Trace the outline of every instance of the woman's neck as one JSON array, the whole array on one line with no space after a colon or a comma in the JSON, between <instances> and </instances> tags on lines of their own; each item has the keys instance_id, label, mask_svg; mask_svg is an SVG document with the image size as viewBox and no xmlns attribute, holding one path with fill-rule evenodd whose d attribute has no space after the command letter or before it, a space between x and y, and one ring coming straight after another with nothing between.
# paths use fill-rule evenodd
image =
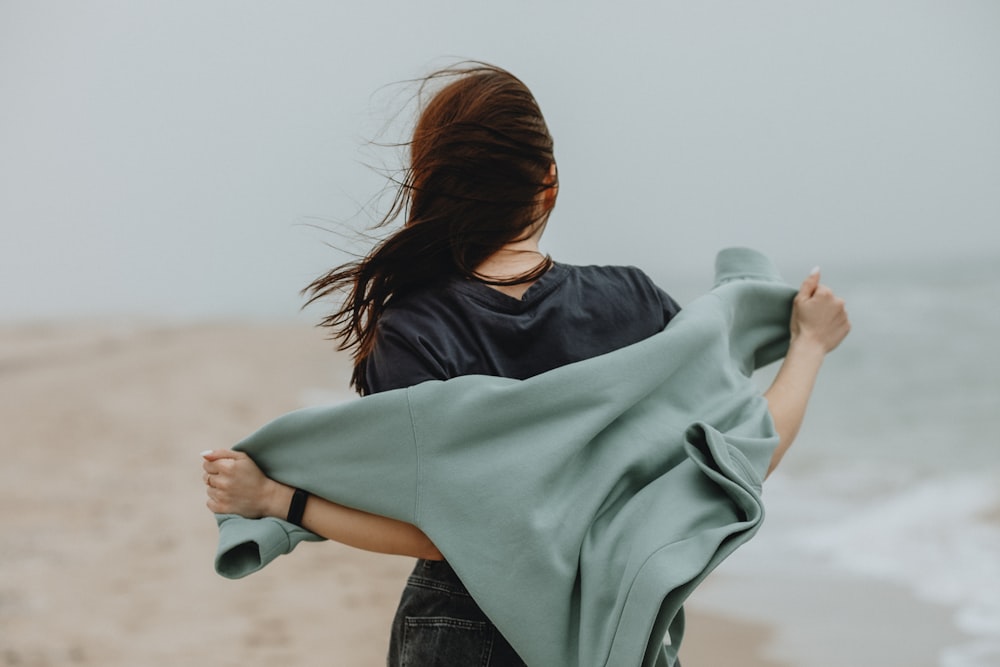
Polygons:
<instances>
[{"instance_id":1,"label":"woman's neck","mask_svg":"<svg viewBox=\"0 0 1000 667\"><path fill-rule=\"evenodd\" d=\"M509 243L489 257L476 268L476 275L483 280L500 282L515 279L519 276L527 274L538 268L547 259L539 250L538 238L533 237ZM535 280L511 285L488 285L501 292L515 298L521 298Z\"/></svg>"}]
</instances>

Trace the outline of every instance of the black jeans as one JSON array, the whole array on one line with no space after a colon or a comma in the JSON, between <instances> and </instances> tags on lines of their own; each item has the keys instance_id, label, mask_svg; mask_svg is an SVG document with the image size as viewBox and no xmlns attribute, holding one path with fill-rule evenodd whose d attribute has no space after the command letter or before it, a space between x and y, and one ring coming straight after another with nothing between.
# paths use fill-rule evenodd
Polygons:
<instances>
[{"instance_id":1,"label":"black jeans","mask_svg":"<svg viewBox=\"0 0 1000 667\"><path fill-rule=\"evenodd\" d=\"M387 667L527 667L510 645L480 609L447 562L419 560L414 569L403 592L393 623Z\"/></svg>"},{"instance_id":2,"label":"black jeans","mask_svg":"<svg viewBox=\"0 0 1000 667\"><path fill-rule=\"evenodd\" d=\"M447 562L419 560L409 578L393 622L387 666L392 667L527 667L475 602ZM682 667L678 659L674 667Z\"/></svg>"}]
</instances>

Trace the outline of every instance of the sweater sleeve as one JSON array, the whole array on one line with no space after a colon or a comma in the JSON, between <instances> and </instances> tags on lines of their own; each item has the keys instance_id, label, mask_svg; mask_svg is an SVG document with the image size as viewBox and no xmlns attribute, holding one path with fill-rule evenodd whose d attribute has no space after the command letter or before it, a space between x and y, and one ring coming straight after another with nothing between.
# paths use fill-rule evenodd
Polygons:
<instances>
[{"instance_id":1,"label":"sweater sleeve","mask_svg":"<svg viewBox=\"0 0 1000 667\"><path fill-rule=\"evenodd\" d=\"M417 493L417 458L408 398L404 390L386 392L340 405L302 409L276 418L234 447L251 456L265 474L272 478L341 504L410 523L414 522ZM218 515L220 538L216 561L216 572L230 578L238 578L258 570L279 555L290 552L300 542L322 538L278 518L248 519L232 515Z\"/></svg>"},{"instance_id":2,"label":"sweater sleeve","mask_svg":"<svg viewBox=\"0 0 1000 667\"><path fill-rule=\"evenodd\" d=\"M730 357L744 375L750 376L753 371L783 358L787 351L789 339L788 329L795 290L785 283L771 260L757 251L747 248L734 247L720 251L716 259L716 282L712 293L726 303L727 326Z\"/></svg>"}]
</instances>

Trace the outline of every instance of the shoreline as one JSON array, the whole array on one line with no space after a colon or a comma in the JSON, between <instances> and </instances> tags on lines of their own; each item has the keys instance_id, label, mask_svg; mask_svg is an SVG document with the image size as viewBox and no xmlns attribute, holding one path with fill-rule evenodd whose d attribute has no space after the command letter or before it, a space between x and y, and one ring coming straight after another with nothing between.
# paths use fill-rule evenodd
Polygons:
<instances>
[{"instance_id":1,"label":"shoreline","mask_svg":"<svg viewBox=\"0 0 1000 667\"><path fill-rule=\"evenodd\" d=\"M741 564L723 563L695 592L686 605L693 615L721 615L734 621L755 624L770 630L757 648L760 655L794 667L839 667L847 663L857 667L938 667L946 653L978 641L955 627L955 608L926 602L901 585L833 569L793 554L763 569L758 564L746 569Z\"/></svg>"}]
</instances>

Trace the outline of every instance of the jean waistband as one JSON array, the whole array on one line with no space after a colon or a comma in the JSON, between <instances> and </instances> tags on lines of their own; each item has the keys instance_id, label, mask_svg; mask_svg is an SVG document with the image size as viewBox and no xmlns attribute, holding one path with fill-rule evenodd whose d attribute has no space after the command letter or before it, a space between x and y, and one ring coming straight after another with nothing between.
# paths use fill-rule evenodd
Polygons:
<instances>
[{"instance_id":1,"label":"jean waistband","mask_svg":"<svg viewBox=\"0 0 1000 667\"><path fill-rule=\"evenodd\" d=\"M433 588L446 591L450 593L469 596L467 589L447 561L418 560L408 580L411 585Z\"/></svg>"}]
</instances>

